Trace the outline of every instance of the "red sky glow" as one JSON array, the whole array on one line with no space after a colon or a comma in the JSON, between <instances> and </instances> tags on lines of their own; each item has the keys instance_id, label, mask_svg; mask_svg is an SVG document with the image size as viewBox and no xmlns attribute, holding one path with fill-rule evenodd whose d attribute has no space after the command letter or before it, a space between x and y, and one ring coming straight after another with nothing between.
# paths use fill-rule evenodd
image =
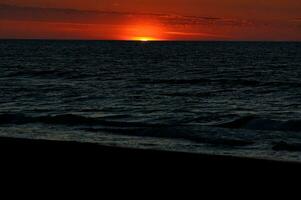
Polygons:
<instances>
[{"instance_id":1,"label":"red sky glow","mask_svg":"<svg viewBox=\"0 0 301 200\"><path fill-rule=\"evenodd\" d=\"M0 0L0 38L23 39L77 39L100 40L139 40L143 41L154 40L246 40L253 41L257 40L280 41L284 40L293 41L301 41L301 0L295 0L217 0L114 0L26 0Z\"/></svg>"}]
</instances>

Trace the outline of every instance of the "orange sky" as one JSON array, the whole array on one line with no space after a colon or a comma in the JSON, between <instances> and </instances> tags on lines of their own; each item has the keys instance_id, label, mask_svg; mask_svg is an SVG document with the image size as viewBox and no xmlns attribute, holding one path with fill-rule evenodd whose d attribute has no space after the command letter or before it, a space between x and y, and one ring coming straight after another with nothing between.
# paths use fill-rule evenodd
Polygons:
<instances>
[{"instance_id":1,"label":"orange sky","mask_svg":"<svg viewBox=\"0 0 301 200\"><path fill-rule=\"evenodd\" d=\"M0 38L25 38L48 39L88 39L111 40L294 40L301 41L301 0L295 0L84 0L0 0Z\"/></svg>"}]
</instances>

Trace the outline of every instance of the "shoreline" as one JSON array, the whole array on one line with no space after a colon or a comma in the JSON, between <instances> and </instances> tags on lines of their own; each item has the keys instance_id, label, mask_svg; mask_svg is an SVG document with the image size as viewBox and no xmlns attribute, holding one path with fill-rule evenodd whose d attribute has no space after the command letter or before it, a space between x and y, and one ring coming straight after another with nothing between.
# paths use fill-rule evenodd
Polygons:
<instances>
[{"instance_id":1,"label":"shoreline","mask_svg":"<svg viewBox=\"0 0 301 200\"><path fill-rule=\"evenodd\" d=\"M106 146L94 143L84 143L68 141L55 141L47 140L25 139L18 138L0 137L0 148L1 152L8 152L4 154L4 159L12 160L16 161L29 160L39 161L49 163L55 163L68 164L80 162L86 163L87 165L100 166L104 163L108 166L112 166L113 167L121 165L124 167L132 167L137 165L148 168L150 166L154 166L154 169L167 169L171 167L182 169L180 165L185 164L184 168L194 171L195 170L205 169L210 171L219 170L225 171L230 170L252 169L258 170L301 169L301 163L295 162L277 161L252 158L203 154L199 154L182 152L174 152L155 150L138 149L118 147Z\"/></svg>"}]
</instances>

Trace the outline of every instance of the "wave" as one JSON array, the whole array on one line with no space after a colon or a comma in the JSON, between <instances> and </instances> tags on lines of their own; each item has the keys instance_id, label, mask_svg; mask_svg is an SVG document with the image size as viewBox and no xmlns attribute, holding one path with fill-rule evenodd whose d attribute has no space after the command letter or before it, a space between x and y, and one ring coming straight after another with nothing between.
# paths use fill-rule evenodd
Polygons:
<instances>
[{"instance_id":1,"label":"wave","mask_svg":"<svg viewBox=\"0 0 301 200\"><path fill-rule=\"evenodd\" d=\"M192 84L207 83L209 79L202 78L204 79L156 79L158 80L152 79L145 79L139 81L143 83L160 84Z\"/></svg>"},{"instance_id":2,"label":"wave","mask_svg":"<svg viewBox=\"0 0 301 200\"><path fill-rule=\"evenodd\" d=\"M164 96L173 97L208 97L212 96L219 95L222 93L234 92L234 90L230 89L224 89L222 90L216 90L200 92L191 91L179 92L171 92L161 93L160 95Z\"/></svg>"},{"instance_id":3,"label":"wave","mask_svg":"<svg viewBox=\"0 0 301 200\"><path fill-rule=\"evenodd\" d=\"M53 124L68 125L81 126L79 125L96 126L98 125L102 126L125 127L141 127L160 126L164 126L164 124L151 124L140 122L132 122L114 121L110 121L107 119L113 119L114 117L113 115L101 117L94 118L92 117L88 117L71 114L60 115L48 116L36 116L38 117L27 116L23 114L1 114L0 117L0 124L14 124L21 125L19 124L38 123Z\"/></svg>"},{"instance_id":4,"label":"wave","mask_svg":"<svg viewBox=\"0 0 301 200\"><path fill-rule=\"evenodd\" d=\"M216 125L216 126L225 128L238 129L262 130L277 131L281 131L300 132L301 130L301 120L296 120L282 121L269 119L259 118L255 116L246 116L248 117L243 117L233 121Z\"/></svg>"},{"instance_id":5,"label":"wave","mask_svg":"<svg viewBox=\"0 0 301 200\"><path fill-rule=\"evenodd\" d=\"M275 144L274 143L273 150L278 151L284 151L297 152L301 152L301 143L288 143L281 141L283 142L279 142Z\"/></svg>"},{"instance_id":6,"label":"wave","mask_svg":"<svg viewBox=\"0 0 301 200\"><path fill-rule=\"evenodd\" d=\"M40 69L38 70L22 70L14 72L11 72L7 74L4 76L2 77L11 78L15 77L38 78L56 79L58 78L65 79L69 79L86 78L95 77L95 73L89 73L74 71L70 70L46 69Z\"/></svg>"},{"instance_id":7,"label":"wave","mask_svg":"<svg viewBox=\"0 0 301 200\"><path fill-rule=\"evenodd\" d=\"M20 125L34 123L39 123L61 125L72 126L76 126L80 129L84 131L91 132L96 132L107 133L111 134L132 136L143 137L154 137L158 138L179 139L187 140L192 141L198 143L203 143L212 145L237 147L251 145L254 143L252 141L240 139L224 138L209 136L205 136L201 135L199 131L194 131L191 126L189 126L178 124L154 124L134 122L109 121L110 117L109 115L109 119L105 117L103 118L93 118L70 114L63 115L49 116L40 116L36 117L28 116L21 114L2 114L0 117L0 124L9 124Z\"/></svg>"},{"instance_id":8,"label":"wave","mask_svg":"<svg viewBox=\"0 0 301 200\"><path fill-rule=\"evenodd\" d=\"M170 97L208 97L213 95L217 92L200 92L196 93L190 92L176 92L172 93L163 93L159 95Z\"/></svg>"},{"instance_id":9,"label":"wave","mask_svg":"<svg viewBox=\"0 0 301 200\"><path fill-rule=\"evenodd\" d=\"M54 77L68 75L69 73L68 71L64 71L53 69L49 69L45 70L21 70L16 72L12 72L5 76L8 77L50 77L48 76Z\"/></svg>"},{"instance_id":10,"label":"wave","mask_svg":"<svg viewBox=\"0 0 301 200\"><path fill-rule=\"evenodd\" d=\"M32 121L31 117L26 117L25 115L21 114L1 114L0 117L0 124L18 124L16 125L20 124L24 124L29 123Z\"/></svg>"},{"instance_id":11,"label":"wave","mask_svg":"<svg viewBox=\"0 0 301 200\"><path fill-rule=\"evenodd\" d=\"M112 134L121 135L141 137L151 137L173 139L181 139L204 144L208 144L221 147L221 146L228 147L228 146L235 147L240 147L252 145L255 143L251 140L235 139L216 137L206 137L201 135L196 132L178 126L172 126L170 127L152 127L128 128L124 129L116 128L85 128L82 130L90 132L103 132Z\"/></svg>"},{"instance_id":12,"label":"wave","mask_svg":"<svg viewBox=\"0 0 301 200\"><path fill-rule=\"evenodd\" d=\"M89 117L71 114L38 116L29 116L22 114L14 114L9 113L5 114L0 114L0 125L7 124L16 124L16 125L32 123L58 124L62 125L81 126L79 125L88 126L97 126L120 127L153 127L151 128L158 127L187 126L187 121L172 123L157 123L135 122L118 120L119 118L123 118L129 115L112 115L97 117ZM301 120L296 120L282 121L278 120L266 119L254 116L247 116L245 117L241 117L232 121L223 123L217 123L209 125L202 125L204 126L221 127L219 128L238 129L261 130L280 131L301 132Z\"/></svg>"},{"instance_id":13,"label":"wave","mask_svg":"<svg viewBox=\"0 0 301 200\"><path fill-rule=\"evenodd\" d=\"M191 85L198 84L204 84L215 83L231 85L238 85L250 87L269 86L283 86L300 87L301 83L300 82L296 82L276 81L265 81L250 79L236 79L216 78L200 78L196 79L144 79L139 81L146 84L171 84L178 85L193 84Z\"/></svg>"}]
</instances>

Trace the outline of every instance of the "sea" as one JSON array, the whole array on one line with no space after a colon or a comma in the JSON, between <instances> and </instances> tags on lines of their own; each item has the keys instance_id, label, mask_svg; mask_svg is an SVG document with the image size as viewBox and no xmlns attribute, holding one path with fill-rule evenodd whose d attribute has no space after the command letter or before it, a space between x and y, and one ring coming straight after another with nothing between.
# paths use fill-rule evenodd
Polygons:
<instances>
[{"instance_id":1,"label":"sea","mask_svg":"<svg viewBox=\"0 0 301 200\"><path fill-rule=\"evenodd\" d=\"M224 155L301 162L301 43L295 42L166 42L85 41L26 40L0 40L0 137L6 137L85 142L111 146L219 155Z\"/></svg>"}]
</instances>

